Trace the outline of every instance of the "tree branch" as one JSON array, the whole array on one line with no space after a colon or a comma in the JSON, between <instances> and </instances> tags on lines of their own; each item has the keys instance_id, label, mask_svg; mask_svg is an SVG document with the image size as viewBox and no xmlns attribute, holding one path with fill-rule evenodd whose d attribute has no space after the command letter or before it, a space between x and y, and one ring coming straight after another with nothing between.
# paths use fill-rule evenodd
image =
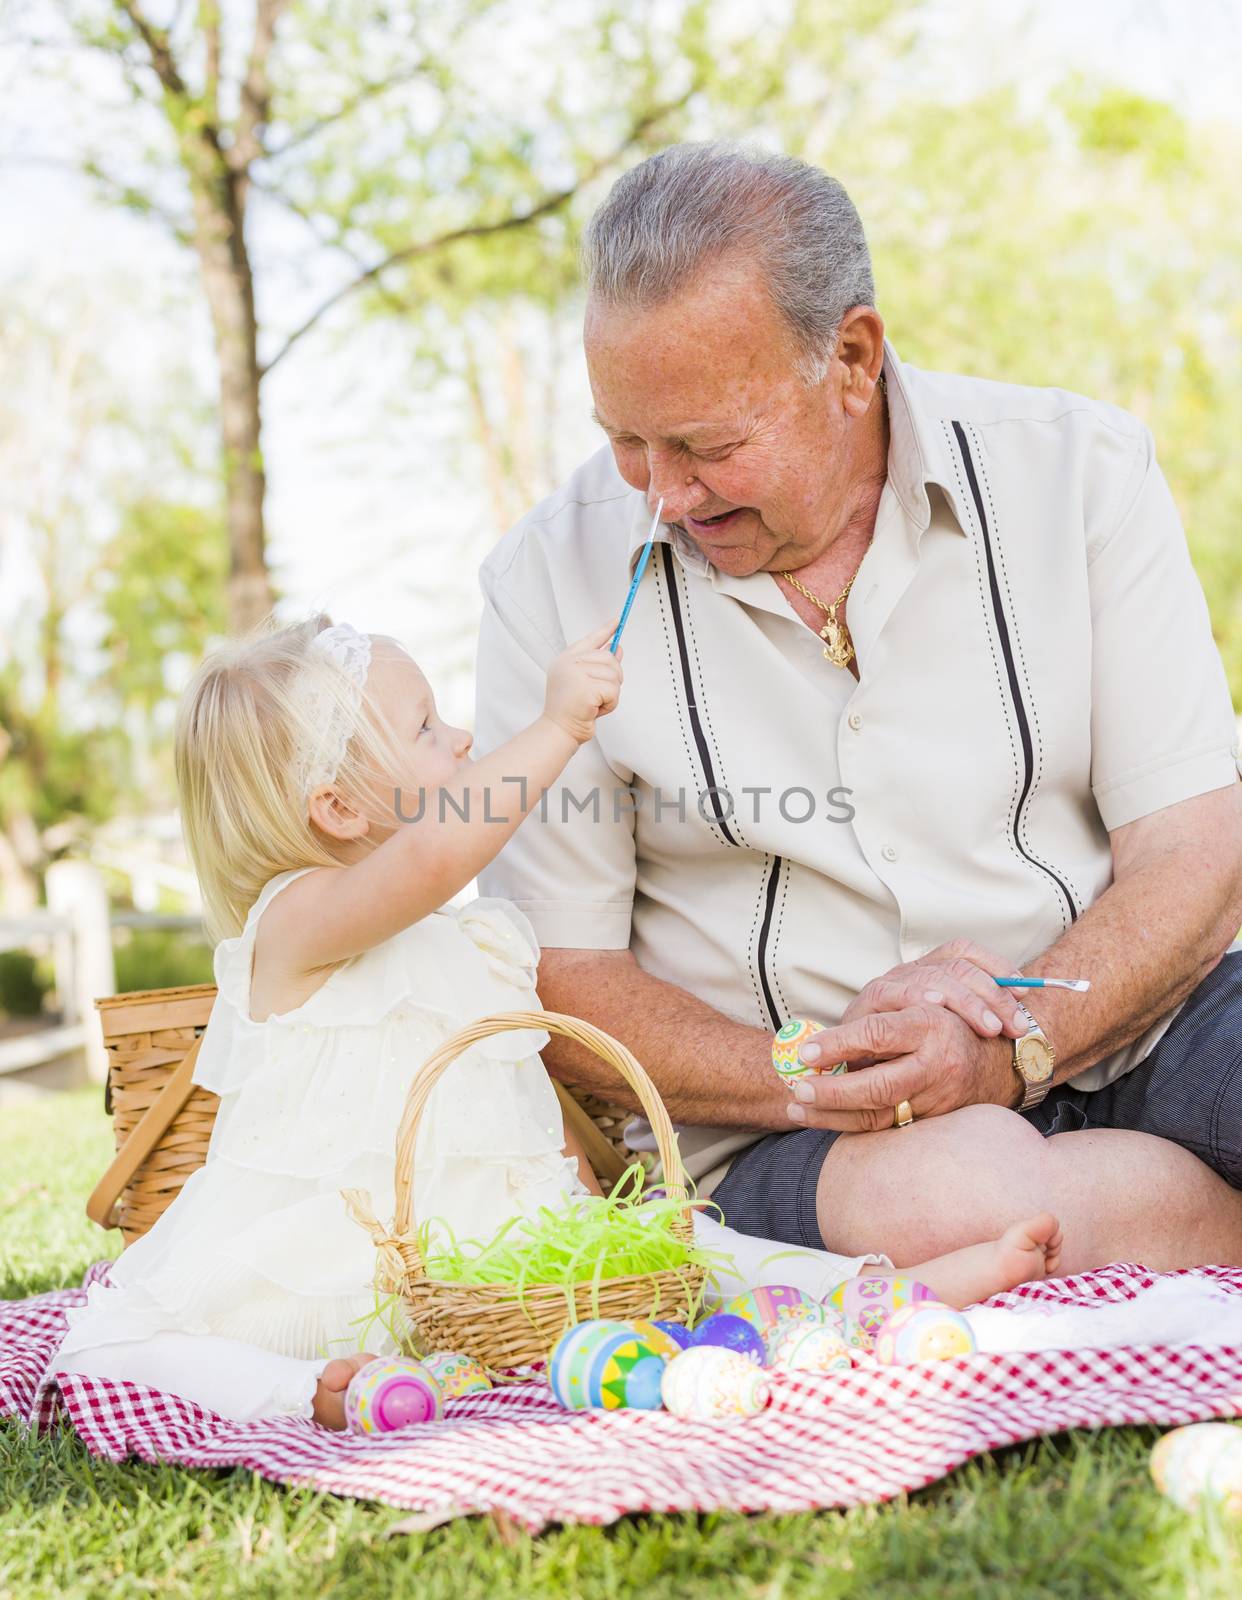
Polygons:
<instances>
[{"instance_id":1,"label":"tree branch","mask_svg":"<svg viewBox=\"0 0 1242 1600\"><path fill-rule=\"evenodd\" d=\"M270 107L271 90L268 75L268 65L276 27L290 0L257 0L254 30L248 62L240 91L240 104L232 142L225 155L234 173L244 173L263 153L261 131L266 123Z\"/></svg>"},{"instance_id":2,"label":"tree branch","mask_svg":"<svg viewBox=\"0 0 1242 1600\"><path fill-rule=\"evenodd\" d=\"M345 299L375 281L394 266L423 257L465 240L493 236L520 229L561 208L602 171L615 162L659 121L684 105L698 87L696 82L678 99L653 109L632 126L626 138L610 153L589 164L571 186L546 196L527 211L511 215L496 222L470 224L430 239L416 242L392 253L366 269L327 298L289 335L273 357L260 367L260 377L266 376L321 319Z\"/></svg>"},{"instance_id":3,"label":"tree branch","mask_svg":"<svg viewBox=\"0 0 1242 1600\"><path fill-rule=\"evenodd\" d=\"M114 4L129 20L148 50L152 66L166 92L183 99L189 98L186 86L172 52L168 32L150 22L138 0L114 0Z\"/></svg>"},{"instance_id":4,"label":"tree branch","mask_svg":"<svg viewBox=\"0 0 1242 1600\"><path fill-rule=\"evenodd\" d=\"M155 202L140 188L108 172L90 155L79 161L35 154L22 156L20 165L46 168L86 180L99 189L113 202L137 214L160 222L181 245L188 245L193 241L189 218L180 216ZM0 157L0 168L18 165L17 158Z\"/></svg>"},{"instance_id":5,"label":"tree branch","mask_svg":"<svg viewBox=\"0 0 1242 1600\"><path fill-rule=\"evenodd\" d=\"M268 159L275 160L315 137L326 128L348 117L368 102L393 88L412 81L426 70L425 63L418 63L388 77L365 84L357 92L331 111L322 115L291 134L277 149L266 152Z\"/></svg>"}]
</instances>

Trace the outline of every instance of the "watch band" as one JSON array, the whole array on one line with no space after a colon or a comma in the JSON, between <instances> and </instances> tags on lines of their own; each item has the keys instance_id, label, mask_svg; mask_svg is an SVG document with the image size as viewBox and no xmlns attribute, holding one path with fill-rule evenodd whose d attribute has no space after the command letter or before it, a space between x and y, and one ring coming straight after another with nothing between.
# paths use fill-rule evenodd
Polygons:
<instances>
[{"instance_id":1,"label":"watch band","mask_svg":"<svg viewBox=\"0 0 1242 1600\"><path fill-rule=\"evenodd\" d=\"M1016 1065L1015 1059L1015 1067L1024 1086L1024 1092L1023 1097L1017 1108L1021 1113L1038 1106L1046 1097L1052 1086L1052 1078L1038 1084L1030 1082Z\"/></svg>"},{"instance_id":2,"label":"watch band","mask_svg":"<svg viewBox=\"0 0 1242 1600\"><path fill-rule=\"evenodd\" d=\"M1028 1078L1021 1065L1018 1049L1019 1040L1014 1040L1012 1064L1023 1086L1023 1097L1017 1108L1021 1113L1030 1110L1042 1103L1053 1086L1054 1072L1041 1082L1034 1082ZM1047 1037L1031 1012L1021 1001L1016 1000L1017 1008L1027 1020L1028 1026L1023 1038L1038 1035L1044 1042L1055 1063L1055 1054Z\"/></svg>"}]
</instances>

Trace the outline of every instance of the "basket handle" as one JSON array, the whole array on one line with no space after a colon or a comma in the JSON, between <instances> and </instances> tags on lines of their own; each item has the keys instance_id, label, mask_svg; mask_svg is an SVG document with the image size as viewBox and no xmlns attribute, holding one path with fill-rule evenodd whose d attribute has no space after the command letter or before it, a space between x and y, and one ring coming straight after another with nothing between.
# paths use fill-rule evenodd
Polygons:
<instances>
[{"instance_id":1,"label":"basket handle","mask_svg":"<svg viewBox=\"0 0 1242 1600\"><path fill-rule=\"evenodd\" d=\"M168 1128L187 1102L193 1089L193 1073L204 1035L195 1039L159 1094L132 1129L124 1143L90 1195L86 1205L86 1215L103 1229L111 1229L121 1226L115 1204L142 1164L156 1148Z\"/></svg>"},{"instance_id":2,"label":"basket handle","mask_svg":"<svg viewBox=\"0 0 1242 1600\"><path fill-rule=\"evenodd\" d=\"M587 1047L616 1070L637 1096L653 1131L664 1174L663 1186L670 1197L686 1198L686 1178L674 1129L655 1085L631 1051L617 1039L593 1025L569 1015L542 1011L513 1011L482 1018L452 1035L426 1060L411 1083L398 1132L396 1147L394 1239L411 1278L425 1277L425 1268L417 1242L417 1224L413 1214L413 1180L415 1148L420 1120L434 1086L450 1065L473 1044L499 1033L520 1030L544 1030ZM693 1212L687 1203L672 1225L683 1242L690 1243L693 1237Z\"/></svg>"}]
</instances>

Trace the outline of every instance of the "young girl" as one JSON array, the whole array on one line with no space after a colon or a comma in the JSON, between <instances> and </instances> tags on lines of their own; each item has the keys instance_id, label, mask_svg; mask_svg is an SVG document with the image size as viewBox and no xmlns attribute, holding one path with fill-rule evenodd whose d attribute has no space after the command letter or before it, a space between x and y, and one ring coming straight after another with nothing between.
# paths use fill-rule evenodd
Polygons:
<instances>
[{"instance_id":1,"label":"young girl","mask_svg":"<svg viewBox=\"0 0 1242 1600\"><path fill-rule=\"evenodd\" d=\"M472 762L470 734L442 722L425 676L397 643L318 618L227 646L202 666L183 703L175 749L183 822L216 949L217 997L193 1078L221 1099L206 1161L147 1235L129 1247L71 1322L53 1369L135 1381L188 1398L239 1421L283 1412L342 1426L344 1387L362 1361L358 1332L374 1308L375 1246L347 1212L341 1190L369 1189L379 1217L392 1216L394 1139L412 1074L447 1036L492 1011L537 1009L535 937L522 915L501 901L449 904L501 848L620 695L622 663L605 649L612 625L568 648L549 668L544 715L498 751ZM558 1102L538 1056L547 1034L516 1031L476 1043L440 1079L421 1121L414 1172L414 1215L463 1239L487 1237L513 1216L597 1186L581 1151L566 1140ZM911 1270L944 1298L963 1305L1055 1269L1061 1243L1055 1219L1044 1215L986 1243ZM821 1294L880 1258L843 1259L752 1240L698 1217L703 1242L734 1257L732 1290L759 1280L762 1257L780 1254L766 1281L795 1281ZM391 1353L387 1335L371 1351Z\"/></svg>"}]
</instances>

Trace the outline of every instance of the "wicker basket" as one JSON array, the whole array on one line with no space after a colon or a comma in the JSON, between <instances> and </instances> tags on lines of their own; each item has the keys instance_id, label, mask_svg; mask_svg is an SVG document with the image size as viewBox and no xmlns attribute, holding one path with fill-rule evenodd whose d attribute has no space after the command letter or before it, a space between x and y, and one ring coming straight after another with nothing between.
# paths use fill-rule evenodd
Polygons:
<instances>
[{"instance_id":1,"label":"wicker basket","mask_svg":"<svg viewBox=\"0 0 1242 1600\"><path fill-rule=\"evenodd\" d=\"M190 1175L204 1164L219 1098L191 1082L198 1049L217 993L213 984L123 993L96 1001L110 1063L104 1105L114 1119L117 1155L87 1202L87 1214L103 1228L120 1227L127 1246L146 1233L174 1198ZM635 1157L624 1150L621 1131L630 1113L598 1097L556 1085L567 1125L573 1129L601 1182L612 1183Z\"/></svg>"},{"instance_id":2,"label":"wicker basket","mask_svg":"<svg viewBox=\"0 0 1242 1600\"><path fill-rule=\"evenodd\" d=\"M652 1317L687 1322L702 1288L703 1270L697 1267L578 1283L572 1290L573 1313L561 1285L477 1286L428 1280L419 1246L412 1192L413 1160L419 1122L433 1088L446 1069L472 1044L497 1033L517 1029L545 1030L585 1045L617 1071L638 1097L652 1127L663 1168L663 1185L670 1196L686 1196L685 1174L672 1124L653 1083L632 1053L609 1034L572 1016L548 1012L496 1013L455 1033L424 1063L411 1085L397 1138L395 1178L396 1207L392 1233L381 1228L364 1191L345 1191L352 1215L370 1231L379 1256L377 1283L381 1290L399 1290L417 1342L425 1350L448 1349L468 1353L495 1371L542 1362L567 1325L588 1317L627 1318ZM688 1203L673 1228L687 1244L693 1239L693 1217Z\"/></svg>"},{"instance_id":3,"label":"wicker basket","mask_svg":"<svg viewBox=\"0 0 1242 1600\"><path fill-rule=\"evenodd\" d=\"M148 1231L190 1176L204 1162L218 1105L218 1097L192 1084L192 1072L217 991L211 984L188 987L131 992L96 1001L109 1060L104 1106L113 1117L117 1156L87 1202L87 1214L103 1228L119 1227L128 1246Z\"/></svg>"}]
</instances>

